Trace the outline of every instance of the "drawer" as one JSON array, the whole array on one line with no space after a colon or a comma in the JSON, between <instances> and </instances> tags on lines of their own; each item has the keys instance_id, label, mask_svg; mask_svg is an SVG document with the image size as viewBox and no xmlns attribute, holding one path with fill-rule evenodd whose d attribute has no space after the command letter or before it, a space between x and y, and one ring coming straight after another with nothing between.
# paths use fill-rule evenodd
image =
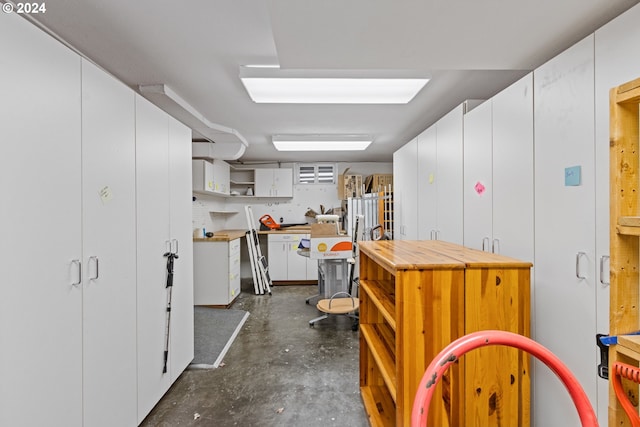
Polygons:
<instances>
[{"instance_id":1,"label":"drawer","mask_svg":"<svg viewBox=\"0 0 640 427\"><path fill-rule=\"evenodd\" d=\"M239 271L238 273L234 275L230 275L229 286L229 300L233 300L236 296L240 294L240 276Z\"/></svg>"},{"instance_id":2,"label":"drawer","mask_svg":"<svg viewBox=\"0 0 640 427\"><path fill-rule=\"evenodd\" d=\"M269 243L274 242L299 242L301 238L303 238L307 235L303 234L281 234L277 233L279 234L269 234L268 237L268 241Z\"/></svg>"},{"instance_id":3,"label":"drawer","mask_svg":"<svg viewBox=\"0 0 640 427\"><path fill-rule=\"evenodd\" d=\"M236 255L239 257L240 251L241 239L236 239L229 242L229 256L230 258Z\"/></svg>"}]
</instances>

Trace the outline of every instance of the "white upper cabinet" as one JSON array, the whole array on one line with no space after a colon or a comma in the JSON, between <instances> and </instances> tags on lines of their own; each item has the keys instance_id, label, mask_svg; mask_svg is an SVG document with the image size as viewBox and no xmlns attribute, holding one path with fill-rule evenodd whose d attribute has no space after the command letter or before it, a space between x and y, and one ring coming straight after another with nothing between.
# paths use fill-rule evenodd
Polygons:
<instances>
[{"instance_id":1,"label":"white upper cabinet","mask_svg":"<svg viewBox=\"0 0 640 427\"><path fill-rule=\"evenodd\" d=\"M230 165L224 161L215 159L212 161L201 159L194 159L192 162L192 173L193 191L201 193L225 196L230 195Z\"/></svg>"},{"instance_id":2,"label":"white upper cabinet","mask_svg":"<svg viewBox=\"0 0 640 427\"><path fill-rule=\"evenodd\" d=\"M293 170L289 168L266 169L255 169L254 173L255 185L255 197L293 197Z\"/></svg>"}]
</instances>

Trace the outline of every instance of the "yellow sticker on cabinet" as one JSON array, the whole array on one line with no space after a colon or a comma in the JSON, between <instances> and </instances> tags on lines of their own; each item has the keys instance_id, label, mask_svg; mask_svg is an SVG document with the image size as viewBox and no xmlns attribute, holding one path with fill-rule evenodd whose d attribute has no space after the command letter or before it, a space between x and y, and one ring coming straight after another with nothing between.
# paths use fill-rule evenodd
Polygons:
<instances>
[{"instance_id":1,"label":"yellow sticker on cabinet","mask_svg":"<svg viewBox=\"0 0 640 427\"><path fill-rule=\"evenodd\" d=\"M429 175L429 184L433 184L434 182L434 174L432 173L430 174Z\"/></svg>"},{"instance_id":2,"label":"yellow sticker on cabinet","mask_svg":"<svg viewBox=\"0 0 640 427\"><path fill-rule=\"evenodd\" d=\"M103 204L105 204L113 199L113 195L112 191L109 186L106 186L99 190L99 195Z\"/></svg>"},{"instance_id":3,"label":"yellow sticker on cabinet","mask_svg":"<svg viewBox=\"0 0 640 427\"><path fill-rule=\"evenodd\" d=\"M213 183L212 181L208 181L207 183L207 187L210 189L213 189Z\"/></svg>"}]
</instances>

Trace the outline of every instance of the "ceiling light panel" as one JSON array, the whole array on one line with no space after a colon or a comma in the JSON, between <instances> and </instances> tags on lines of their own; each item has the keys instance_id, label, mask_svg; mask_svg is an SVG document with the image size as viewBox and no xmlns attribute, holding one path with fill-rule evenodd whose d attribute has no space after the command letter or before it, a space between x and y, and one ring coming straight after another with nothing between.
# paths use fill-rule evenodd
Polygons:
<instances>
[{"instance_id":1,"label":"ceiling light panel","mask_svg":"<svg viewBox=\"0 0 640 427\"><path fill-rule=\"evenodd\" d=\"M364 150L372 143L372 138L368 136L338 135L331 136L327 135L274 135L272 139L275 148L279 151L357 151Z\"/></svg>"},{"instance_id":2,"label":"ceiling light panel","mask_svg":"<svg viewBox=\"0 0 640 427\"><path fill-rule=\"evenodd\" d=\"M340 72L304 70L281 70L277 68L251 67L241 67L240 77L249 95L254 102L260 103L351 104L407 104L422 89L429 80L425 77L385 76L383 72L378 72L376 76L362 76L362 72L358 73L351 70Z\"/></svg>"}]
</instances>

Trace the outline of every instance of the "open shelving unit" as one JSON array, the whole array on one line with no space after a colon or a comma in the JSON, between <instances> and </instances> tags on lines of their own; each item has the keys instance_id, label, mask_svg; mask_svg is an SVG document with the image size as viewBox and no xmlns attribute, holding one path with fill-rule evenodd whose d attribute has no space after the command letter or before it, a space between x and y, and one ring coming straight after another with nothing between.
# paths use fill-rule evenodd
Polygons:
<instances>
[{"instance_id":1,"label":"open shelving unit","mask_svg":"<svg viewBox=\"0 0 640 427\"><path fill-rule=\"evenodd\" d=\"M530 336L530 263L479 251L440 241L389 241L360 241L360 386L363 403L372 426L409 426L412 407L417 388L427 366L442 348L463 335L480 330L499 329ZM433 397L429 414L429 426L468 426L529 425L530 384L528 355L516 349L494 347L481 349L467 355L448 371Z\"/></svg>"},{"instance_id":2,"label":"open shelving unit","mask_svg":"<svg viewBox=\"0 0 640 427\"><path fill-rule=\"evenodd\" d=\"M638 195L639 175L639 150L640 78L611 89L610 94L610 279L610 335L618 337L618 344L609 348L609 371L612 376L611 363L618 361L637 366L640 362L640 336L623 336L640 329L640 315L639 310L640 294L639 272L640 266L640 200ZM609 391L609 426L631 426L631 423L617 399L610 380ZM629 395L638 396L639 390L637 384L626 383Z\"/></svg>"}]
</instances>

